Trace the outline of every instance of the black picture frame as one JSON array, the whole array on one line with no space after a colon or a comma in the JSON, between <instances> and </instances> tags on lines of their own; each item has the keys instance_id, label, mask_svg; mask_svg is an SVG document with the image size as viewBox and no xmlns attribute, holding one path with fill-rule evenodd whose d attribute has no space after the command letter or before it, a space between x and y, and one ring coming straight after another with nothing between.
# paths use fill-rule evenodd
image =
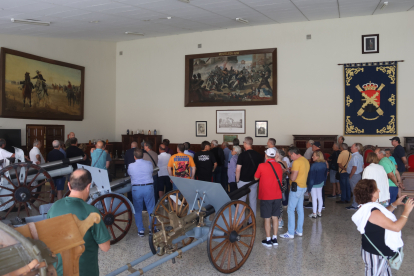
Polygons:
<instances>
[{"instance_id":1,"label":"black picture frame","mask_svg":"<svg viewBox=\"0 0 414 276\"><path fill-rule=\"evenodd\" d=\"M196 121L196 137L207 137L207 121ZM204 131L201 130L200 127L203 127L204 129Z\"/></svg>"},{"instance_id":2,"label":"black picture frame","mask_svg":"<svg viewBox=\"0 0 414 276\"><path fill-rule=\"evenodd\" d=\"M372 34L368 35L362 35L362 54L366 54L379 53L379 34Z\"/></svg>"},{"instance_id":3,"label":"black picture frame","mask_svg":"<svg viewBox=\"0 0 414 276\"><path fill-rule=\"evenodd\" d=\"M255 137L268 137L268 121L266 120L262 120L258 121L255 121ZM264 134L263 132L264 129Z\"/></svg>"}]
</instances>

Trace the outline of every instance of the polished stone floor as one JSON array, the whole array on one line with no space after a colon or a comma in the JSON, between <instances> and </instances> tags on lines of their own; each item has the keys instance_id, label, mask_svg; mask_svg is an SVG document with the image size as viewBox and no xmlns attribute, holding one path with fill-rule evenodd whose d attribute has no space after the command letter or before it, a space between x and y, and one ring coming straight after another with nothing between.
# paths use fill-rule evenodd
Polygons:
<instances>
[{"instance_id":1,"label":"polished stone floor","mask_svg":"<svg viewBox=\"0 0 414 276\"><path fill-rule=\"evenodd\" d=\"M364 275L364 266L360 254L361 237L351 219L353 211L346 210L344 205L335 204L335 199L326 198L326 208L322 213L322 218L312 219L306 216L311 213L311 209L305 209L304 237L296 237L292 240L285 240L278 238L279 245L272 248L266 248L260 243L264 237L263 219L258 216L257 221L257 230L255 244L249 259L234 275L303 275L307 276L332 275ZM106 253L100 251L99 258L100 274L104 275L150 252L148 244L148 234L143 239L137 235L135 224L125 238L115 245ZM204 243L183 254L183 259L177 259L175 264L169 261L146 273L145 275L222 275L211 265L207 255L207 244ZM405 259L399 271L393 270L393 275L414 275L414 213L409 218L408 223L402 231L403 235ZM159 256L155 256L136 266L137 269L157 260ZM402 205L396 212L397 218L402 212ZM287 231L287 226L279 230L279 234ZM287 222L286 208L283 219ZM129 275L128 271L120 275Z\"/></svg>"}]
</instances>

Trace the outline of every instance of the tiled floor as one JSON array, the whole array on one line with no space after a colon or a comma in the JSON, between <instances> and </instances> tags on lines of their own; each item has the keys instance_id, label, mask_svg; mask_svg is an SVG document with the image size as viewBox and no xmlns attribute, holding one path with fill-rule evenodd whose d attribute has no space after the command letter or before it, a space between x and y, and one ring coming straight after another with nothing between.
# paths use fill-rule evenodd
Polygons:
<instances>
[{"instance_id":1,"label":"tiled floor","mask_svg":"<svg viewBox=\"0 0 414 276\"><path fill-rule=\"evenodd\" d=\"M322 213L322 218L312 219L306 216L312 211L305 208L304 237L296 237L292 240L285 240L278 238L279 246L271 248L266 248L260 243L264 237L263 219L257 217L257 233L254 248L248 260L234 275L276 275L280 276L287 275L304 275L308 276L331 275L364 275L364 266L360 254L361 237L351 219L353 211L346 210L344 205L335 204L335 199L326 199L326 208ZM112 247L108 253L99 252L99 263L101 275L104 275L142 256L150 251L148 244L148 234L143 239L137 236L135 224L124 239ZM146 273L145 275L218 275L222 274L211 265L207 255L207 244L204 243L183 254L183 259L177 259L175 264L169 261ZM393 275L414 275L414 214L412 214L403 230L403 234L405 258L400 270L398 271L393 270ZM159 256L155 256L135 267L137 269L157 260ZM397 218L402 212L402 205L396 212ZM287 227L279 229L279 233L285 232ZM287 216L285 208L284 219L287 223ZM125 271L122 275L129 275Z\"/></svg>"}]
</instances>

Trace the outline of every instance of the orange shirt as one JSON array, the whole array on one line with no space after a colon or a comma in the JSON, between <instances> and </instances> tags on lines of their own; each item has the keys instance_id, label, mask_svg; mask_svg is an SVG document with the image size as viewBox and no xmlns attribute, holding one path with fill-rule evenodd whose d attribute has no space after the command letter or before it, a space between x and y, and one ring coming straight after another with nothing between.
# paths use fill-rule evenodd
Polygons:
<instances>
[{"instance_id":1,"label":"orange shirt","mask_svg":"<svg viewBox=\"0 0 414 276\"><path fill-rule=\"evenodd\" d=\"M169 168L170 166L173 170L173 176L178 177L191 179L191 172L190 167L195 167L195 164L192 157L186 154L181 153L177 153L170 158L168 165Z\"/></svg>"}]
</instances>

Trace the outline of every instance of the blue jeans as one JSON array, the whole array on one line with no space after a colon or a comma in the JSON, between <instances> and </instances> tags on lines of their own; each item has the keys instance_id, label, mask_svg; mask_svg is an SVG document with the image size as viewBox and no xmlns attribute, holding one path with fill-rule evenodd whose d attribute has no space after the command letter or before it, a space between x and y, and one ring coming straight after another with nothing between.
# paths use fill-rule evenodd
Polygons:
<instances>
[{"instance_id":1,"label":"blue jeans","mask_svg":"<svg viewBox=\"0 0 414 276\"><path fill-rule=\"evenodd\" d=\"M351 189L349 179L349 174L347 173L341 173L339 183L340 181L341 195L341 201L350 201L351 197Z\"/></svg>"},{"instance_id":2,"label":"blue jeans","mask_svg":"<svg viewBox=\"0 0 414 276\"><path fill-rule=\"evenodd\" d=\"M396 201L398 196L398 187L391 187L390 185L389 189L390 195L390 204Z\"/></svg>"},{"instance_id":3,"label":"blue jeans","mask_svg":"<svg viewBox=\"0 0 414 276\"><path fill-rule=\"evenodd\" d=\"M154 189L153 185L149 185L145 186L132 186L132 191L133 203L135 211L135 222L139 231L145 231L142 219L143 204L145 203L149 217L149 229L151 229L151 218L150 214L153 213L155 203L154 196Z\"/></svg>"},{"instance_id":4,"label":"blue jeans","mask_svg":"<svg viewBox=\"0 0 414 276\"><path fill-rule=\"evenodd\" d=\"M217 166L213 173L213 181L214 183L218 183L221 184L221 176L222 166Z\"/></svg>"},{"instance_id":5,"label":"blue jeans","mask_svg":"<svg viewBox=\"0 0 414 276\"><path fill-rule=\"evenodd\" d=\"M289 198L287 211L288 215L288 232L290 235L294 235L295 227L295 208L298 215L297 228L296 227L297 232L302 233L303 233L304 213L303 204L304 198L304 194L307 190L307 188L303 188L297 187L297 192L294 192L290 191L289 194Z\"/></svg>"}]
</instances>

